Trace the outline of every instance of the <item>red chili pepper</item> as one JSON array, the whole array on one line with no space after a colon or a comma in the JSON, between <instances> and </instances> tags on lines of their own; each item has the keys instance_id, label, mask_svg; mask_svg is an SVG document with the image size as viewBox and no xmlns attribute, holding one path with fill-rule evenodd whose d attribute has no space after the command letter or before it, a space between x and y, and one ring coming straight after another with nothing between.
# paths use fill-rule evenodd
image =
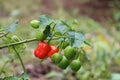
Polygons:
<instances>
[{"instance_id":1,"label":"red chili pepper","mask_svg":"<svg viewBox=\"0 0 120 80\"><path fill-rule=\"evenodd\" d=\"M57 47L52 45L51 48L51 49L48 54L49 57L52 57L53 54L58 52L59 50Z\"/></svg>"},{"instance_id":2,"label":"red chili pepper","mask_svg":"<svg viewBox=\"0 0 120 80\"><path fill-rule=\"evenodd\" d=\"M51 49L50 45L46 42L43 41L39 43L37 47L34 51L34 55L37 57L41 59L44 59L47 55L48 53Z\"/></svg>"}]
</instances>

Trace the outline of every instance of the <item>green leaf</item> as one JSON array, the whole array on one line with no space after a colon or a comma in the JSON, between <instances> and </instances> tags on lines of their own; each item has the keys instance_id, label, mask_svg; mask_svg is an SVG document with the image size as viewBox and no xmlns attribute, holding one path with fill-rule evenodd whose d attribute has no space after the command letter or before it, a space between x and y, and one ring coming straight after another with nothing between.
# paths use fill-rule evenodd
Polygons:
<instances>
[{"instance_id":1,"label":"green leaf","mask_svg":"<svg viewBox=\"0 0 120 80\"><path fill-rule=\"evenodd\" d=\"M18 20L17 20L8 27L3 27L3 30L7 30L9 32L14 32L18 24Z\"/></svg>"},{"instance_id":2,"label":"green leaf","mask_svg":"<svg viewBox=\"0 0 120 80\"><path fill-rule=\"evenodd\" d=\"M62 22L57 20L56 23L56 27L58 31L62 34L64 33L64 32L67 28L67 26L62 23Z\"/></svg>"},{"instance_id":3,"label":"green leaf","mask_svg":"<svg viewBox=\"0 0 120 80\"><path fill-rule=\"evenodd\" d=\"M2 41L6 44L12 43L13 41L9 39L3 38Z\"/></svg>"},{"instance_id":4,"label":"green leaf","mask_svg":"<svg viewBox=\"0 0 120 80\"><path fill-rule=\"evenodd\" d=\"M64 21L60 21L63 22L61 23L68 27L69 30L72 30L72 27L69 25L67 25L69 24Z\"/></svg>"},{"instance_id":5,"label":"green leaf","mask_svg":"<svg viewBox=\"0 0 120 80\"><path fill-rule=\"evenodd\" d=\"M41 27L49 25L53 22L55 21L53 20L48 16L46 15L43 15L39 17L40 24L39 24Z\"/></svg>"},{"instance_id":6,"label":"green leaf","mask_svg":"<svg viewBox=\"0 0 120 80\"><path fill-rule=\"evenodd\" d=\"M51 35L50 29L51 29L49 25L47 25L43 33L48 36L52 36Z\"/></svg>"},{"instance_id":7,"label":"green leaf","mask_svg":"<svg viewBox=\"0 0 120 80\"><path fill-rule=\"evenodd\" d=\"M73 46L75 39L75 31L71 30L67 32L67 34L68 40L71 46Z\"/></svg>"},{"instance_id":8,"label":"green leaf","mask_svg":"<svg viewBox=\"0 0 120 80\"><path fill-rule=\"evenodd\" d=\"M68 40L71 46L74 47L79 47L86 39L83 33L79 32L75 32L74 30L69 30L67 33Z\"/></svg>"},{"instance_id":9,"label":"green leaf","mask_svg":"<svg viewBox=\"0 0 120 80\"><path fill-rule=\"evenodd\" d=\"M62 36L62 34L60 32L56 31L54 33L55 35Z\"/></svg>"},{"instance_id":10,"label":"green leaf","mask_svg":"<svg viewBox=\"0 0 120 80\"><path fill-rule=\"evenodd\" d=\"M75 38L74 42L72 46L74 47L78 47L79 46L83 43L84 43L84 42L86 39L84 34L80 32L75 32Z\"/></svg>"}]
</instances>

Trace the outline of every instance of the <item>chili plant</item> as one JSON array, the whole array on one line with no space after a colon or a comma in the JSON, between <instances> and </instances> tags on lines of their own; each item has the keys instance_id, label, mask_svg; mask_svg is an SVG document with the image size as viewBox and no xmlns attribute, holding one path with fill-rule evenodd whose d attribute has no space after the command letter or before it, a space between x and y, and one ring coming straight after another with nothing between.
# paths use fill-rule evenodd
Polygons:
<instances>
[{"instance_id":1,"label":"chili plant","mask_svg":"<svg viewBox=\"0 0 120 80\"><path fill-rule=\"evenodd\" d=\"M81 56L83 55L83 53L80 52L85 50L82 48L82 44L86 43L84 44L90 45L86 39L85 35L80 31L77 31L65 21L61 20L57 20L53 19L48 16L44 15L41 15L38 20L31 20L30 24L33 29L35 29L35 37L31 39L27 39L23 40L14 34L14 32L18 24L18 21L16 21L8 27L2 27L0 30L0 39L4 40L3 41L3 45L0 45L0 49L7 48L10 50L14 51L19 59L20 62L24 72L23 73L22 75L18 76L11 76L3 78L4 80L6 79L29 79L28 76L26 77L28 78L24 77L28 74L26 74L26 70L22 59L20 55L19 54L21 49L25 49L25 43L36 41L40 41L39 42L37 46L33 52L35 53L31 53L29 54L34 54L36 58L40 59L44 61L46 58L50 58L53 62L54 63L60 68L64 70L64 69L68 68L69 65L71 69L71 71L76 72L79 70L83 63L81 61L81 57L82 57L85 57L86 54L84 52L84 55L85 56ZM52 42L57 42L57 44L49 44ZM1 75L3 73L1 72L0 72ZM62 52L63 50L63 54Z\"/></svg>"}]
</instances>

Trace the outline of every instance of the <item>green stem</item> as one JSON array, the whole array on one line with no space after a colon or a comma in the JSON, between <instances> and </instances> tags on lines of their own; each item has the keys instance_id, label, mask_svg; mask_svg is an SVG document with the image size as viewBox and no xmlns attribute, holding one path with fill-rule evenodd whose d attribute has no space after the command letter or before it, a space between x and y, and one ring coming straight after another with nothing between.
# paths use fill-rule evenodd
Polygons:
<instances>
[{"instance_id":1,"label":"green stem","mask_svg":"<svg viewBox=\"0 0 120 80\"><path fill-rule=\"evenodd\" d=\"M8 47L14 46L17 45L24 43L26 43L34 41L39 41L35 38L31 39L29 39L17 42L4 45L1 45L0 48L1 49ZM52 38L52 40L56 40L62 37L55 37L57 38Z\"/></svg>"},{"instance_id":2,"label":"green stem","mask_svg":"<svg viewBox=\"0 0 120 80\"><path fill-rule=\"evenodd\" d=\"M18 57L21 64L25 74L26 70L22 60L19 54L13 45L13 48L15 52Z\"/></svg>"},{"instance_id":3,"label":"green stem","mask_svg":"<svg viewBox=\"0 0 120 80\"><path fill-rule=\"evenodd\" d=\"M61 42L59 43L58 44L56 47L59 48L61 44Z\"/></svg>"},{"instance_id":4,"label":"green stem","mask_svg":"<svg viewBox=\"0 0 120 80\"><path fill-rule=\"evenodd\" d=\"M85 40L84 43L89 46L93 47L91 43L87 40Z\"/></svg>"},{"instance_id":5,"label":"green stem","mask_svg":"<svg viewBox=\"0 0 120 80\"><path fill-rule=\"evenodd\" d=\"M32 42L33 41L37 41L37 39L35 38L31 39L29 39L17 42L4 45L0 46L0 49L12 46L17 45L24 43Z\"/></svg>"},{"instance_id":6,"label":"green stem","mask_svg":"<svg viewBox=\"0 0 120 80\"><path fill-rule=\"evenodd\" d=\"M7 32L2 35L0 37L1 38L7 35L8 34L10 33L8 32Z\"/></svg>"},{"instance_id":7,"label":"green stem","mask_svg":"<svg viewBox=\"0 0 120 80\"><path fill-rule=\"evenodd\" d=\"M63 43L63 41L61 41L61 42L60 46L61 44L60 48L60 52L61 54Z\"/></svg>"},{"instance_id":8,"label":"green stem","mask_svg":"<svg viewBox=\"0 0 120 80\"><path fill-rule=\"evenodd\" d=\"M52 39L53 37L53 34L48 41L49 44Z\"/></svg>"},{"instance_id":9,"label":"green stem","mask_svg":"<svg viewBox=\"0 0 120 80\"><path fill-rule=\"evenodd\" d=\"M55 23L52 29L52 33L53 32L56 25Z\"/></svg>"},{"instance_id":10,"label":"green stem","mask_svg":"<svg viewBox=\"0 0 120 80\"><path fill-rule=\"evenodd\" d=\"M7 64L10 60L8 60L4 62L4 64L0 70L0 76L2 72Z\"/></svg>"},{"instance_id":11,"label":"green stem","mask_svg":"<svg viewBox=\"0 0 120 80\"><path fill-rule=\"evenodd\" d=\"M78 61L81 57L80 54L79 52L77 59Z\"/></svg>"},{"instance_id":12,"label":"green stem","mask_svg":"<svg viewBox=\"0 0 120 80\"><path fill-rule=\"evenodd\" d=\"M52 35L48 41L49 44L52 39L54 35ZM56 25L57 24L55 24L52 29L51 32L52 34L54 30L54 29Z\"/></svg>"}]
</instances>

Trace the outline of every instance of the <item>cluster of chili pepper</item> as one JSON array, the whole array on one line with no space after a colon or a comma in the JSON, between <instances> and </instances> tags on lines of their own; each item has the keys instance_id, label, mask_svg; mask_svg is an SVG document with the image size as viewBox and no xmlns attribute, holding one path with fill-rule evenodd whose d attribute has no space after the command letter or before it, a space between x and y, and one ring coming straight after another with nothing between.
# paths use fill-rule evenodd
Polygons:
<instances>
[{"instance_id":1,"label":"cluster of chili pepper","mask_svg":"<svg viewBox=\"0 0 120 80\"><path fill-rule=\"evenodd\" d=\"M47 42L41 41L38 45L34 51L34 54L37 58L42 59L43 59L48 56L51 57L53 54L58 52L59 50L56 46L52 45L49 45Z\"/></svg>"},{"instance_id":2,"label":"cluster of chili pepper","mask_svg":"<svg viewBox=\"0 0 120 80\"><path fill-rule=\"evenodd\" d=\"M81 62L79 60L79 55L77 59L72 60L73 57L75 57L76 53L75 49L69 46L67 46L64 50L64 55L63 55L59 53L57 52L59 52L59 48L57 48L57 47L53 45L49 45L47 42L41 41L38 45L34 51L34 54L37 58L42 59L47 58L45 57L50 57L53 62L58 65L61 69L66 69L70 64L70 68L75 72L79 70L81 66ZM58 54L55 54L56 53Z\"/></svg>"},{"instance_id":3,"label":"cluster of chili pepper","mask_svg":"<svg viewBox=\"0 0 120 80\"><path fill-rule=\"evenodd\" d=\"M70 46L68 42L66 40L62 41L59 45L58 43L58 47L57 47L53 45L49 45L50 40L51 42L52 37L50 38L48 42L43 41L47 38L48 34L47 36L44 29L40 29L39 27L39 23L41 23L37 20L33 20L31 21L31 25L34 29L38 29L36 31L36 39L40 41L38 45L34 51L34 54L37 58L42 59L47 58L45 57L50 57L54 64L55 63L59 68L64 69L66 69L69 65L71 69L71 70L75 72L79 70L81 66L80 58L80 54L82 54L77 51L76 50L74 47ZM64 52L64 54L61 54L62 49ZM12 37L15 38L17 37ZM60 52L59 50L60 47Z\"/></svg>"}]
</instances>

